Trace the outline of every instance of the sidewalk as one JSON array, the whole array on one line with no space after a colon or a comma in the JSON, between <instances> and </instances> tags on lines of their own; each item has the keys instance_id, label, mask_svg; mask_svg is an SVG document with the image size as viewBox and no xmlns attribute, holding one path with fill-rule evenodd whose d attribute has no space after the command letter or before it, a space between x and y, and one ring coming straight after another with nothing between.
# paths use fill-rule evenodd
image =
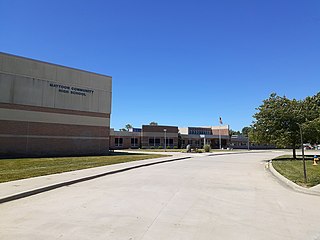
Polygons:
<instances>
[{"instance_id":1,"label":"sidewalk","mask_svg":"<svg viewBox=\"0 0 320 240\"><path fill-rule=\"evenodd\" d=\"M61 187L66 186L85 181L111 174L130 170L136 168L173 161L183 160L195 157L203 157L217 155L231 154L240 153L231 151L210 153L192 153L170 152L148 152L136 151L137 153L158 154L162 154L173 155L169 157L158 158L122 163L111 165L93 168L86 169L67 172L24 179L2 183L0 183L0 204L6 202L40 193ZM129 151L133 153L134 151Z\"/></svg>"},{"instance_id":2,"label":"sidewalk","mask_svg":"<svg viewBox=\"0 0 320 240\"><path fill-rule=\"evenodd\" d=\"M66 186L80 182L96 178L107 175L125 171L136 168L173 161L182 160L192 158L187 154L179 153L181 154L175 156L142 160L111 165L93 168L86 169L43 176L13 181L2 183L0 183L0 203L2 203L21 198L33 195L39 193L54 189L59 187Z\"/></svg>"}]
</instances>

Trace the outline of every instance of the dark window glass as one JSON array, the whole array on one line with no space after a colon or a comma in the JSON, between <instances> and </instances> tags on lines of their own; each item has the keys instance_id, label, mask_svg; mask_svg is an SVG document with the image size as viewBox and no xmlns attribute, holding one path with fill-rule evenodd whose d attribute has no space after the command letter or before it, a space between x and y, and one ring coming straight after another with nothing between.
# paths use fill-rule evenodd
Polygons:
<instances>
[{"instance_id":1,"label":"dark window glass","mask_svg":"<svg viewBox=\"0 0 320 240\"><path fill-rule=\"evenodd\" d=\"M115 138L115 145L117 146L121 146L123 143L123 138Z\"/></svg>"},{"instance_id":2,"label":"dark window glass","mask_svg":"<svg viewBox=\"0 0 320 240\"><path fill-rule=\"evenodd\" d=\"M137 145L138 143L138 139L136 138L131 138L131 145Z\"/></svg>"}]
</instances>

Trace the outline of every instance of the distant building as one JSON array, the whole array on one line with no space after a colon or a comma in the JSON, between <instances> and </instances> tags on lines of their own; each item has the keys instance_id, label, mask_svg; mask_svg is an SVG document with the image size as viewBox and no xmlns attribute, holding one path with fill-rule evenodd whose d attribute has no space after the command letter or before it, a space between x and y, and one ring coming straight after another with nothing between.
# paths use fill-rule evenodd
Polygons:
<instances>
[{"instance_id":1,"label":"distant building","mask_svg":"<svg viewBox=\"0 0 320 240\"><path fill-rule=\"evenodd\" d=\"M230 139L230 146L231 148L240 149L247 149L248 147L248 137L247 137L243 135L232 135Z\"/></svg>"},{"instance_id":2,"label":"distant building","mask_svg":"<svg viewBox=\"0 0 320 240\"><path fill-rule=\"evenodd\" d=\"M110 134L110 149L114 150L115 149L130 149L140 148L141 146L141 131L116 131L112 128L111 127Z\"/></svg>"},{"instance_id":3,"label":"distant building","mask_svg":"<svg viewBox=\"0 0 320 240\"><path fill-rule=\"evenodd\" d=\"M140 132L138 133L142 132L142 129L140 128L131 128L130 127L129 132Z\"/></svg>"},{"instance_id":4,"label":"distant building","mask_svg":"<svg viewBox=\"0 0 320 240\"><path fill-rule=\"evenodd\" d=\"M192 127L178 128L177 126L143 125L142 128L136 128L136 130L122 131L115 131L111 128L110 137L111 141L110 146L111 149L141 148L185 148L189 144L193 147L203 148L204 141L213 148L219 148L221 139L221 147L226 148L229 144L229 126Z\"/></svg>"},{"instance_id":5,"label":"distant building","mask_svg":"<svg viewBox=\"0 0 320 240\"><path fill-rule=\"evenodd\" d=\"M217 126L191 127L187 127L179 128L179 131L181 139L181 148L185 148L189 143L192 147L195 147L202 148L205 143L210 145L212 149L213 148L219 148L220 146L220 140L221 142L221 147L223 148L227 148L229 144L229 127L230 126L227 125L223 126Z\"/></svg>"},{"instance_id":6,"label":"distant building","mask_svg":"<svg viewBox=\"0 0 320 240\"><path fill-rule=\"evenodd\" d=\"M110 134L110 142L111 140L110 147L112 149L127 149L132 148L130 149L139 148L163 148L167 147L171 148L178 147L178 127L173 126L143 125L142 128L133 128L128 131L116 131L113 129L111 129Z\"/></svg>"},{"instance_id":7,"label":"distant building","mask_svg":"<svg viewBox=\"0 0 320 240\"><path fill-rule=\"evenodd\" d=\"M243 135L232 135L230 139L230 148L239 149L248 149L248 143L249 145L249 149L273 149L277 147L275 145L267 144L254 144L249 141L251 140L247 137Z\"/></svg>"},{"instance_id":8,"label":"distant building","mask_svg":"<svg viewBox=\"0 0 320 240\"><path fill-rule=\"evenodd\" d=\"M157 126L149 125L143 125L142 128L142 137L141 144L142 142L142 147L149 148L155 148L164 147L166 146L171 148L178 147L178 127L174 126L165 126L155 125Z\"/></svg>"}]
</instances>

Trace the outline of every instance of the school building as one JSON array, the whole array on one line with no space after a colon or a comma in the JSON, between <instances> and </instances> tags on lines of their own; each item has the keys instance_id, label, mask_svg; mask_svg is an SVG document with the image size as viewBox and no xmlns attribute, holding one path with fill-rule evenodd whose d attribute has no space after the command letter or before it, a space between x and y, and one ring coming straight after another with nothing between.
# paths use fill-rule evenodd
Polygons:
<instances>
[{"instance_id":1,"label":"school building","mask_svg":"<svg viewBox=\"0 0 320 240\"><path fill-rule=\"evenodd\" d=\"M205 144L209 144L212 148L221 148L227 148L229 144L229 128L228 124L223 126L218 126L196 127L191 127L179 128L179 130L181 138L181 148L185 148L189 143L192 147L196 147L200 148Z\"/></svg>"},{"instance_id":2,"label":"school building","mask_svg":"<svg viewBox=\"0 0 320 240\"><path fill-rule=\"evenodd\" d=\"M111 128L110 135L110 148L113 149L144 148L148 149L159 148L185 148L189 144L195 148L202 148L204 144L209 144L213 148L227 148L229 145L229 125L222 126L194 127L186 127L180 128L176 126L147 125L143 125L142 128L129 129L129 131L116 131Z\"/></svg>"},{"instance_id":3,"label":"school building","mask_svg":"<svg viewBox=\"0 0 320 240\"><path fill-rule=\"evenodd\" d=\"M95 73L26 58L0 52L0 157L31 156L55 156L78 155L94 155L107 154L109 150L109 140L111 105L112 83L112 77Z\"/></svg>"}]
</instances>

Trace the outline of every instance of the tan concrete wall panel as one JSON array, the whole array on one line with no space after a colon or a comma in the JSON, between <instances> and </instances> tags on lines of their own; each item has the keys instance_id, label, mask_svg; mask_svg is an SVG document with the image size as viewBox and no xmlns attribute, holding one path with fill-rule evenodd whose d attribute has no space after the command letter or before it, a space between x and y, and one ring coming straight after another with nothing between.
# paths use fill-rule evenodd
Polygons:
<instances>
[{"instance_id":1,"label":"tan concrete wall panel","mask_svg":"<svg viewBox=\"0 0 320 240\"><path fill-rule=\"evenodd\" d=\"M0 73L0 101L2 102L46 107L68 109L83 111L110 113L111 111L111 92L100 90L96 90L92 93L86 92L86 96L71 94L72 89L67 93L61 92L59 88L55 87L50 87L50 84L59 84L55 82L51 82L33 78L12 75ZM93 90L88 88L78 87L74 85L67 84L66 86L79 88L89 90Z\"/></svg>"},{"instance_id":2,"label":"tan concrete wall panel","mask_svg":"<svg viewBox=\"0 0 320 240\"><path fill-rule=\"evenodd\" d=\"M111 96L112 78L110 77L57 65L37 61L0 53L0 59L1 65L0 74L0 94L2 102L31 105L46 107L59 108L85 111L111 113ZM70 87L74 87L94 91L90 93L85 91L85 96L80 94L76 94L66 93L59 91L59 87L50 87L50 83L64 85ZM14 74L14 78L9 76ZM79 93L84 93L80 91Z\"/></svg>"},{"instance_id":3,"label":"tan concrete wall panel","mask_svg":"<svg viewBox=\"0 0 320 240\"><path fill-rule=\"evenodd\" d=\"M20 104L24 104L26 103L30 105L36 105L41 106L42 104L43 90L42 92L43 86L43 81L38 80L25 77L20 77L16 76L14 80L13 87L13 89L11 98L13 99L13 103Z\"/></svg>"},{"instance_id":4,"label":"tan concrete wall panel","mask_svg":"<svg viewBox=\"0 0 320 240\"><path fill-rule=\"evenodd\" d=\"M40 112L59 113L64 114L75 115L86 116L101 117L106 118L110 118L110 114L106 113L89 112L72 110L63 109L53 108L41 107L26 105L13 104L5 103L1 103L0 101L0 108L7 109L12 109L23 110Z\"/></svg>"},{"instance_id":5,"label":"tan concrete wall panel","mask_svg":"<svg viewBox=\"0 0 320 240\"><path fill-rule=\"evenodd\" d=\"M0 102L13 102L13 83L15 78L16 77L12 75L2 74L0 73Z\"/></svg>"},{"instance_id":6,"label":"tan concrete wall panel","mask_svg":"<svg viewBox=\"0 0 320 240\"><path fill-rule=\"evenodd\" d=\"M77 78L80 79L80 74L76 72L70 70L66 68L61 68L57 69L57 75L55 79L52 80L57 80L59 82L66 84L75 85L77 80L76 80ZM64 81L68 79L68 82Z\"/></svg>"},{"instance_id":7,"label":"tan concrete wall panel","mask_svg":"<svg viewBox=\"0 0 320 240\"><path fill-rule=\"evenodd\" d=\"M0 53L0 71L8 73L13 73L19 75L26 76L30 76L41 79L55 81L59 80L59 82L64 83L68 83L77 84L90 87L95 87L99 89L111 89L111 77L81 70L58 65L25 58L7 54Z\"/></svg>"},{"instance_id":8,"label":"tan concrete wall panel","mask_svg":"<svg viewBox=\"0 0 320 240\"><path fill-rule=\"evenodd\" d=\"M99 105L98 105L99 107L98 112L103 112L105 108L106 110L106 112L109 113L111 112L111 93L109 92L101 92L103 91L99 92Z\"/></svg>"}]
</instances>

